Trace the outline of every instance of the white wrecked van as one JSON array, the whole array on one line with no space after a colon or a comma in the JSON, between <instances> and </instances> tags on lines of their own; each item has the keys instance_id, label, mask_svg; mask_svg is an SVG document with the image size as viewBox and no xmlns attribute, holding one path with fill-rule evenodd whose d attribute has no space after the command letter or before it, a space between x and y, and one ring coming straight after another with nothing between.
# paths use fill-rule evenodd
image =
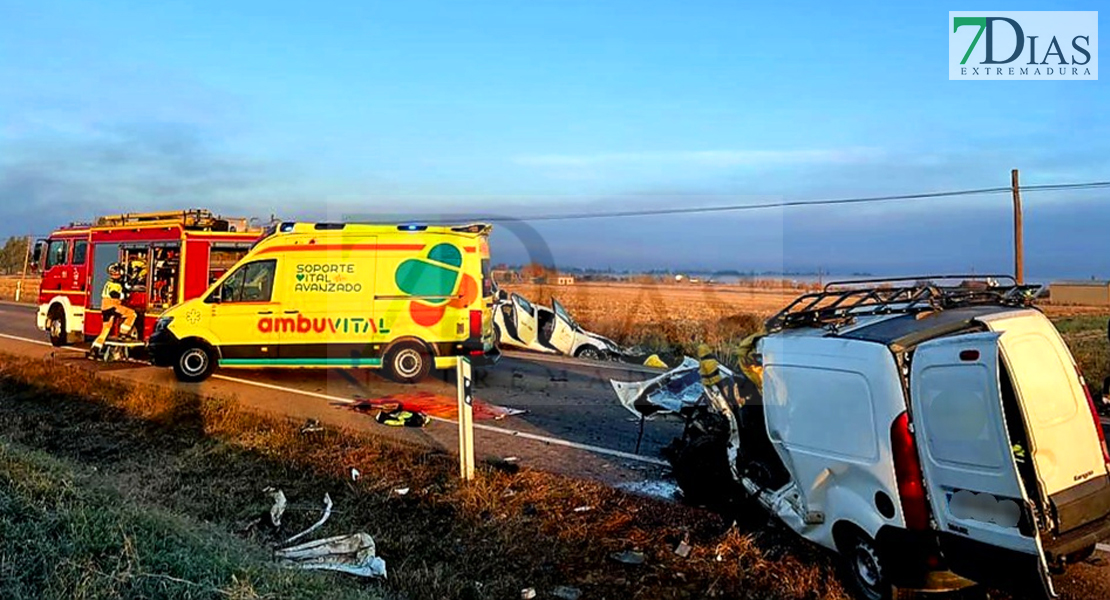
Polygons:
<instances>
[{"instance_id":1,"label":"white wrecked van","mask_svg":"<svg viewBox=\"0 0 1110 600\"><path fill-rule=\"evenodd\" d=\"M799 535L842 554L860 596L873 599L890 597L894 586L919 589L956 588L976 581L989 587L1055 595L1050 573L1091 554L1097 542L1110 537L1110 462L1099 418L1074 360L1052 323L1039 311L1026 306L1031 286L946 286L897 280L875 288L875 282L830 285L822 292L802 296L767 323L767 333L755 345L741 396L746 402L737 417L715 389L708 394L712 407L671 457L681 484L694 488L692 473L718 460L718 478L732 476L745 492Z\"/></svg>"}]
</instances>

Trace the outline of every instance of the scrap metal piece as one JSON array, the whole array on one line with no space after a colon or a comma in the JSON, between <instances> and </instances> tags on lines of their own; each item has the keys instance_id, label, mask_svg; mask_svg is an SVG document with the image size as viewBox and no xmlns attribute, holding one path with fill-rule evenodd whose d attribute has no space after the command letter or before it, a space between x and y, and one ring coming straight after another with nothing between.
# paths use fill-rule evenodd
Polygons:
<instances>
[{"instance_id":1,"label":"scrap metal piece","mask_svg":"<svg viewBox=\"0 0 1110 600\"><path fill-rule=\"evenodd\" d=\"M329 494L325 493L324 501L325 505L323 513L320 519L308 528L284 541L283 544L289 544L301 538L322 526L330 517L332 510L333 504Z\"/></svg>"},{"instance_id":2,"label":"scrap metal piece","mask_svg":"<svg viewBox=\"0 0 1110 600\"><path fill-rule=\"evenodd\" d=\"M386 578L386 562L376 555L376 546L370 534L360 533L326 538L275 551L275 557L284 566L312 570L328 570L342 572L364 577Z\"/></svg>"},{"instance_id":3,"label":"scrap metal piece","mask_svg":"<svg viewBox=\"0 0 1110 600\"><path fill-rule=\"evenodd\" d=\"M282 490L270 487L266 487L263 491L270 494L274 501L269 512L271 524L276 528L281 527L281 519L284 513L287 503L286 498Z\"/></svg>"}]
</instances>

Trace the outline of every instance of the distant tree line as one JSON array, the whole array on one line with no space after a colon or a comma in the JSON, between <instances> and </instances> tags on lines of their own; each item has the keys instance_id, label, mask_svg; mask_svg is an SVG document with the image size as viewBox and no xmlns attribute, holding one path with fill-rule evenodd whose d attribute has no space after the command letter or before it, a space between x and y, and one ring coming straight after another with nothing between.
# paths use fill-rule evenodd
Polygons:
<instances>
[{"instance_id":1,"label":"distant tree line","mask_svg":"<svg viewBox=\"0 0 1110 600\"><path fill-rule=\"evenodd\" d=\"M26 255L28 248L29 238L25 237L17 237L13 236L8 238L0 250L0 274L6 275L21 274L23 268Z\"/></svg>"}]
</instances>

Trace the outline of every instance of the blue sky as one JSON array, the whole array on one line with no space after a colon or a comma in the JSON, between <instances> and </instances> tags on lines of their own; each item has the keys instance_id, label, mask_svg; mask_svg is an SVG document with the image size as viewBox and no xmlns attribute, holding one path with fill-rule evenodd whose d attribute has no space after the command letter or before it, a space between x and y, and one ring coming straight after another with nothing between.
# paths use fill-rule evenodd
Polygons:
<instances>
[{"instance_id":1,"label":"blue sky","mask_svg":"<svg viewBox=\"0 0 1110 600\"><path fill-rule=\"evenodd\" d=\"M1008 185L1009 169L1020 168L1027 184L1110 179L1110 95L1104 82L960 82L947 80L947 14L953 7L930 3L857 2L849 9L818 1L764 3L612 1L510 2L84 2L0 2L0 218L0 235L44 232L61 222L114 211L205 206L230 214L312 219L417 217L428 214L525 216L544 213L839 197ZM895 205L793 209L705 216L539 223L535 226L557 264L625 268L812 269L893 272L1010 269L1009 200L1005 195ZM1110 276L1110 238L1099 225L1110 224L1105 192L1027 195L1027 270L1047 276ZM1012 2L979 8L1006 10L1098 10L1095 2ZM502 227L493 244L496 258L520 263L528 250Z\"/></svg>"}]
</instances>

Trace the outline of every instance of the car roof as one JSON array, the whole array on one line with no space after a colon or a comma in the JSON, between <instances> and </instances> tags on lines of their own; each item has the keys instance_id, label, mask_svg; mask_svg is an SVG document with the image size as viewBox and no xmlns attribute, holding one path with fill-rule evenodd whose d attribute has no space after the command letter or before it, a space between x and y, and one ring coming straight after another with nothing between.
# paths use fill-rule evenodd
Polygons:
<instances>
[{"instance_id":1,"label":"car roof","mask_svg":"<svg viewBox=\"0 0 1110 600\"><path fill-rule=\"evenodd\" d=\"M1029 312L1033 309L1017 309L1007 306L988 305L967 307L930 312L903 314L880 319L873 322L861 325L835 335L840 337L886 344L896 350L903 350L917 345L928 340L969 329L977 328L976 320L985 316L1013 312Z\"/></svg>"}]
</instances>

